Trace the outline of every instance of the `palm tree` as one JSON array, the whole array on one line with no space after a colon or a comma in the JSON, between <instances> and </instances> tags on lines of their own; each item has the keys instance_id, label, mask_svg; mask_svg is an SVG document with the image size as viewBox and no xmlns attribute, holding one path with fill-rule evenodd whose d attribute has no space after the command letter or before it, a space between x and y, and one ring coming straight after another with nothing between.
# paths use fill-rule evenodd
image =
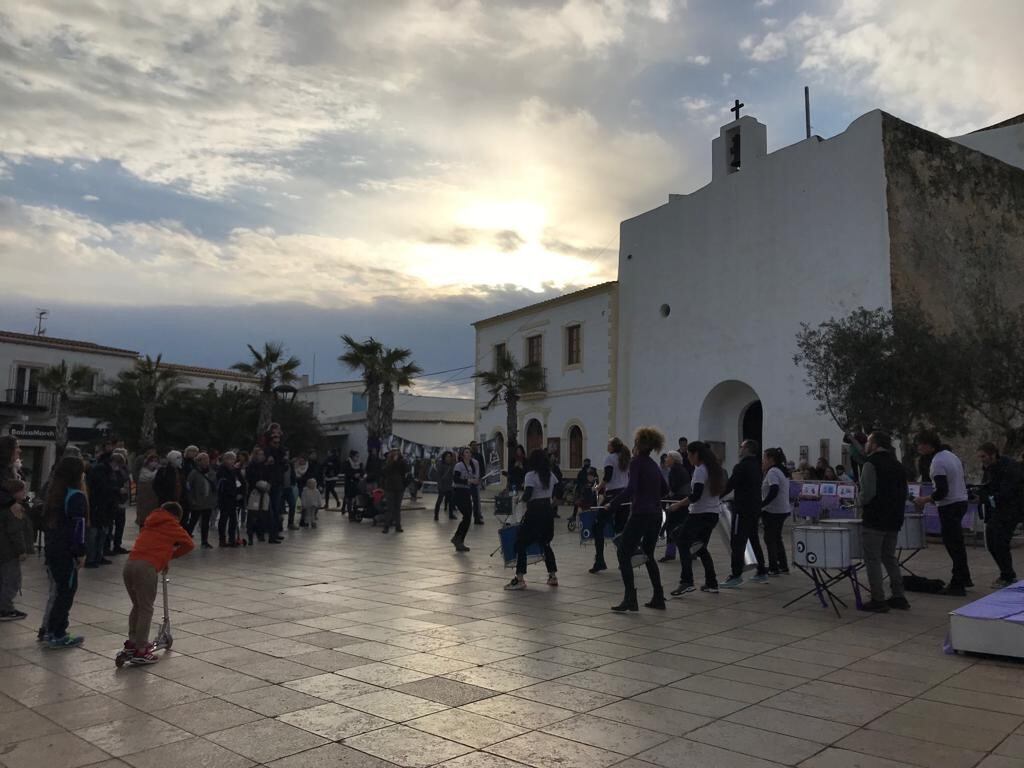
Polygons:
<instances>
[{"instance_id":1,"label":"palm tree","mask_svg":"<svg viewBox=\"0 0 1024 768\"><path fill-rule=\"evenodd\" d=\"M125 388L130 389L141 404L143 411L139 440L141 448L148 449L154 446L157 425L156 420L156 409L164 405L182 382L182 377L177 371L162 364L162 355L158 354L155 360L148 355L136 361L133 368L118 375Z\"/></svg>"},{"instance_id":2,"label":"palm tree","mask_svg":"<svg viewBox=\"0 0 1024 768\"><path fill-rule=\"evenodd\" d=\"M281 342L265 342L263 352L259 351L251 345L247 345L252 357L252 362L240 362L233 365L232 369L259 379L260 393L260 403L257 432L257 436L263 434L270 426L272 419L275 387L290 384L298 379L296 372L302 361L292 355L285 360L285 348Z\"/></svg>"},{"instance_id":3,"label":"palm tree","mask_svg":"<svg viewBox=\"0 0 1024 768\"><path fill-rule=\"evenodd\" d=\"M517 444L518 432L518 403L523 393L538 392L544 386L544 372L541 366L532 363L520 368L512 354L506 350L498 354L493 371L478 371L474 375L491 395L490 399L485 408L489 408L503 400L506 406L507 452L508 467L511 469Z\"/></svg>"},{"instance_id":4,"label":"palm tree","mask_svg":"<svg viewBox=\"0 0 1024 768\"><path fill-rule=\"evenodd\" d=\"M368 451L379 445L381 434L380 416L381 408L381 390L383 375L381 365L384 348L382 344L371 337L361 343L348 335L340 336L347 350L337 358L339 362L353 370L358 371L364 384L364 392L367 402L367 421Z\"/></svg>"},{"instance_id":5,"label":"palm tree","mask_svg":"<svg viewBox=\"0 0 1024 768\"><path fill-rule=\"evenodd\" d=\"M97 373L95 369L81 364L73 364L70 368L64 359L59 364L44 369L37 379L41 387L53 395L53 406L55 417L55 441L58 458L62 455L68 443L69 403L74 396L88 390Z\"/></svg>"},{"instance_id":6,"label":"palm tree","mask_svg":"<svg viewBox=\"0 0 1024 768\"><path fill-rule=\"evenodd\" d=\"M379 429L380 437L385 437L392 433L396 391L402 388L411 386L414 377L422 372L422 368L415 363L407 360L412 355L411 350L404 348L389 348L384 349L381 355L380 364L382 382L381 387Z\"/></svg>"}]
</instances>

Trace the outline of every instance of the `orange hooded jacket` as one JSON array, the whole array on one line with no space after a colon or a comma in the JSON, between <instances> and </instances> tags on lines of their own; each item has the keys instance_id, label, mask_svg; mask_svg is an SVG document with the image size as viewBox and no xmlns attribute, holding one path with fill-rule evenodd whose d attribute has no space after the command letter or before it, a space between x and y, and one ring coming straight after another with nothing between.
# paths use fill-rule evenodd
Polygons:
<instances>
[{"instance_id":1,"label":"orange hooded jacket","mask_svg":"<svg viewBox=\"0 0 1024 768\"><path fill-rule=\"evenodd\" d=\"M194 548L194 543L191 537L173 514L159 507L146 516L144 525L134 545L129 557L130 560L143 560L152 564L158 572L165 570L171 559L183 556Z\"/></svg>"}]
</instances>

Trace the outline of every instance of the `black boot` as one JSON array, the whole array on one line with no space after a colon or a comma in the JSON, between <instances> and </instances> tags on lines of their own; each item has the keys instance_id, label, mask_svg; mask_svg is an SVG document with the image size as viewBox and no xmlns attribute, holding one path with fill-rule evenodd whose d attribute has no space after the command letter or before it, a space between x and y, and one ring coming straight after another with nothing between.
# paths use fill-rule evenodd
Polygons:
<instances>
[{"instance_id":1,"label":"black boot","mask_svg":"<svg viewBox=\"0 0 1024 768\"><path fill-rule=\"evenodd\" d=\"M607 566L603 559L601 560L597 560L589 571L589 573L594 574L607 570Z\"/></svg>"},{"instance_id":2,"label":"black boot","mask_svg":"<svg viewBox=\"0 0 1024 768\"><path fill-rule=\"evenodd\" d=\"M626 591L622 602L618 605L612 607L611 610L617 612L624 612L628 611L637 613L638 609L637 594L635 589Z\"/></svg>"},{"instance_id":3,"label":"black boot","mask_svg":"<svg viewBox=\"0 0 1024 768\"><path fill-rule=\"evenodd\" d=\"M666 606L663 589L659 587L660 588L655 589L654 594L650 602L645 603L646 608L661 610L665 610Z\"/></svg>"}]
</instances>

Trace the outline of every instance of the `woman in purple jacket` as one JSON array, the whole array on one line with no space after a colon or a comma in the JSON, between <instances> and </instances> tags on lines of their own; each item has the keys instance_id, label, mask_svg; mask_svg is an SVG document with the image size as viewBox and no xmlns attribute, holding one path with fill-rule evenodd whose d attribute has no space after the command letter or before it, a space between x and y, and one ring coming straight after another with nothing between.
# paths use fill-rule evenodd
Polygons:
<instances>
[{"instance_id":1,"label":"woman in purple jacket","mask_svg":"<svg viewBox=\"0 0 1024 768\"><path fill-rule=\"evenodd\" d=\"M618 559L625 590L623 601L611 609L616 612L639 611L631 559L638 546L646 556L646 565L654 593L652 600L644 605L649 608L665 610L665 602L659 569L654 553L662 524L662 499L669 489L657 461L650 456L651 452L661 452L665 437L654 427L641 427L635 434L633 457L629 465L628 485L612 502L610 507L613 517L619 506L627 502L631 504L629 517L619 539Z\"/></svg>"}]
</instances>

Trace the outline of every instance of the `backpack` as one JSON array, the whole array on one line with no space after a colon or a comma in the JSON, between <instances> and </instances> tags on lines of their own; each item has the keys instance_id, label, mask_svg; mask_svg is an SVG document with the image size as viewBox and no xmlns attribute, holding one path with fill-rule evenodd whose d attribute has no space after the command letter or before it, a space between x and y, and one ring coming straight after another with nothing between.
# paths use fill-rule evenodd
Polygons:
<instances>
[{"instance_id":1,"label":"backpack","mask_svg":"<svg viewBox=\"0 0 1024 768\"><path fill-rule=\"evenodd\" d=\"M945 582L940 579L931 579L915 575L908 575L903 577L903 585L905 590L915 592L930 594L936 594L942 591L945 587Z\"/></svg>"}]
</instances>

